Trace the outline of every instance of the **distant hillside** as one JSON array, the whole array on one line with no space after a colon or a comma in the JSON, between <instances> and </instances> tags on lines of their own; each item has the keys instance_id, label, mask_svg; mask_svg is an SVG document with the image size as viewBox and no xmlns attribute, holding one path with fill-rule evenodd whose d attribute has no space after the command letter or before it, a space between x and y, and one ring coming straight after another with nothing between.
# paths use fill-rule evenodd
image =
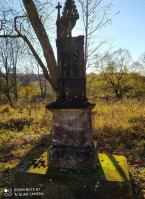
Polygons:
<instances>
[{"instance_id":1,"label":"distant hillside","mask_svg":"<svg viewBox=\"0 0 145 199\"><path fill-rule=\"evenodd\" d=\"M21 73L17 74L17 76L20 82L25 86L32 82L38 82L39 80L40 77L42 81L44 79L44 75L42 74L41 73L39 78L38 74L19 74Z\"/></svg>"}]
</instances>

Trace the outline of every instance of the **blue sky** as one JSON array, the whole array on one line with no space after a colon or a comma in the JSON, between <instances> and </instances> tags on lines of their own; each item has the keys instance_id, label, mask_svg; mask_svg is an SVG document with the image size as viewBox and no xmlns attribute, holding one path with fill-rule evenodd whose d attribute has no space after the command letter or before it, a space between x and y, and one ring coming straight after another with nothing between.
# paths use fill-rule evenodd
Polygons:
<instances>
[{"instance_id":1,"label":"blue sky","mask_svg":"<svg viewBox=\"0 0 145 199\"><path fill-rule=\"evenodd\" d=\"M119 14L114 16L112 23L112 25L110 25L102 29L99 34L102 39L104 38L102 37L109 39L111 44L111 41L113 41L113 45L112 51L119 49L117 48L127 49L129 50L131 54L134 61L135 61L139 60L141 56L145 51L145 0L104 0L104 5L111 3L114 5L111 12L113 14L119 11L121 12ZM74 34L75 36L81 33L79 31L74 29ZM77 23L80 28L81 24L80 19ZM77 3L77 8L79 8L78 5ZM104 46L104 51L106 50Z\"/></svg>"},{"instance_id":2,"label":"blue sky","mask_svg":"<svg viewBox=\"0 0 145 199\"><path fill-rule=\"evenodd\" d=\"M113 5L112 14L118 12L116 11L120 11L120 14L116 15L113 19L113 21L112 25L104 28L100 33L106 37L111 41L114 40L113 46L115 47L111 50L116 50L119 48L125 48L129 50L134 60L138 60L141 55L145 52L145 0L104 0L104 3L113 3ZM65 0L53 0L52 3L53 1L54 6L57 5L58 1L59 1L64 5ZM54 26L57 15L56 11L54 14ZM75 35L77 35L82 34L77 30L76 32L74 29ZM81 21L76 23L80 25ZM55 37L54 39L54 44L55 42ZM74 1L77 3L77 0Z\"/></svg>"},{"instance_id":3,"label":"blue sky","mask_svg":"<svg viewBox=\"0 0 145 199\"><path fill-rule=\"evenodd\" d=\"M114 46L113 50L115 50L119 48L125 48L129 50L134 60L138 60L141 55L145 52L145 0L104 0L104 4L111 3L114 5L112 10L112 14L117 12L120 11L120 14L116 15L113 19L113 21L112 25L104 28L100 33L106 37L111 41L114 40L113 46ZM64 5L65 0L54 0L52 1L54 6L57 5L58 1L60 1L63 7ZM74 35L78 35L81 33L78 31L74 31ZM57 15L57 14L55 11L54 18L54 22ZM77 1L79 0L75 0L78 9L78 5ZM81 25L81 22L77 22L77 24Z\"/></svg>"},{"instance_id":4,"label":"blue sky","mask_svg":"<svg viewBox=\"0 0 145 199\"><path fill-rule=\"evenodd\" d=\"M131 53L134 60L137 60L145 51L145 0L111 0L114 6L113 8L113 12L120 11L120 14L114 17L112 26L109 27L107 31L108 31L108 36L115 39L115 46L119 48L119 47L128 49Z\"/></svg>"}]
</instances>

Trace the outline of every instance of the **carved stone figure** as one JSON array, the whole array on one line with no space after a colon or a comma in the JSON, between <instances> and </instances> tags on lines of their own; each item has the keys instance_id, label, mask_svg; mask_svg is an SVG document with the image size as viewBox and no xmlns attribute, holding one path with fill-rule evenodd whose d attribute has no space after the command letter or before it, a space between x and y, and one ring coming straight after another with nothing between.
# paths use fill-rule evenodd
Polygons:
<instances>
[{"instance_id":1,"label":"carved stone figure","mask_svg":"<svg viewBox=\"0 0 145 199\"><path fill-rule=\"evenodd\" d=\"M75 25L77 20L79 19L79 15L76 8L74 1L70 0L67 0L64 7L64 10L61 17L60 16L60 9L61 7L59 3L58 2L58 6L56 8L58 9L58 13L57 24L56 22L57 26L57 34L58 38L56 39L63 39L67 37L67 36L71 34L71 32Z\"/></svg>"},{"instance_id":2,"label":"carved stone figure","mask_svg":"<svg viewBox=\"0 0 145 199\"><path fill-rule=\"evenodd\" d=\"M56 101L45 106L53 113L52 146L48 150L48 164L49 168L71 169L76 170L82 170L91 171L96 169L96 157L97 159L96 150L94 144L92 132L91 111L94 106L94 104L89 103L86 97L86 73L84 63L84 36L72 37L71 31L74 27L79 16L75 5L73 0L66 0L64 10L62 16L60 16L60 10L61 6L59 3L57 7L58 11L58 15L56 24L57 26L57 41L56 39L58 61L59 77L57 81L58 85L58 97Z\"/></svg>"},{"instance_id":3,"label":"carved stone figure","mask_svg":"<svg viewBox=\"0 0 145 199\"><path fill-rule=\"evenodd\" d=\"M58 15L56 25L57 23L57 41L56 39L57 47L58 63L59 73L58 86L59 90L58 97L60 99L65 98L69 99L81 98L86 99L85 85L86 83L85 71L84 62L84 36L72 37L72 36L71 32L75 25L77 20L79 19L79 15L76 8L75 4L73 0L67 0L65 4L62 16L60 16L60 9L61 7L59 3L57 7L58 11Z\"/></svg>"}]
</instances>

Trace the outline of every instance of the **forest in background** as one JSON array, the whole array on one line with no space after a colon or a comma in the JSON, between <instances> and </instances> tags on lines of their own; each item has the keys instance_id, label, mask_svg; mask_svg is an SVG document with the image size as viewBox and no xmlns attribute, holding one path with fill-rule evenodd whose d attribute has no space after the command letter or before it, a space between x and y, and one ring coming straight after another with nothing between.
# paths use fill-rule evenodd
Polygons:
<instances>
[{"instance_id":1,"label":"forest in background","mask_svg":"<svg viewBox=\"0 0 145 199\"><path fill-rule=\"evenodd\" d=\"M144 66L138 62L133 62L129 64L125 62L130 61L125 57L124 53L129 52L125 49L120 49L113 54L109 54L104 57L95 67L100 72L87 74L86 82L87 94L88 97L93 97L97 99L99 98L110 99L121 99L125 97L130 98L145 99L145 83ZM32 102L44 100L46 97L50 100L55 99L56 95L51 86L44 76L39 70L39 66L37 66L38 73L37 74L33 72L28 68L26 68L25 72L21 73L17 72L16 66L11 63L14 60L9 60L9 64L7 58L0 64L0 103L5 104L9 103L12 107L15 102L19 101L23 101ZM120 59L118 55L117 58L115 54L119 54ZM33 66L30 67L33 69ZM121 53L123 54L121 57ZM113 56L115 55L115 59Z\"/></svg>"}]
</instances>

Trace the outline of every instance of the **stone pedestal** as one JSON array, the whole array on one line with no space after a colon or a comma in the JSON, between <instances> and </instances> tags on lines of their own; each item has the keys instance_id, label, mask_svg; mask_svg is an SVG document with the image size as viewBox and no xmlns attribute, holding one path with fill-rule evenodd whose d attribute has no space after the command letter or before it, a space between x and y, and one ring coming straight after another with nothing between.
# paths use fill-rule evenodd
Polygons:
<instances>
[{"instance_id":1,"label":"stone pedestal","mask_svg":"<svg viewBox=\"0 0 145 199\"><path fill-rule=\"evenodd\" d=\"M75 170L84 170L88 171L95 170L96 168L96 151L93 140L92 130L91 113L91 109L93 108L78 108L74 109L53 109L51 110L53 114L53 122L52 141L52 145L48 150L48 164L49 168L57 168Z\"/></svg>"},{"instance_id":2,"label":"stone pedestal","mask_svg":"<svg viewBox=\"0 0 145 199\"><path fill-rule=\"evenodd\" d=\"M127 161L125 157L121 156L102 154L98 154L97 167L95 171L91 173L81 172L63 171L63 172L58 169L53 169L46 167L41 166L40 168L33 165L24 165L24 166L17 175L14 185L15 188L21 188L21 191L18 192L18 194L22 194L20 198L26 198L26 196L22 197L25 192L28 194L29 198L41 198L45 199L52 198L61 199L59 198L88 199L97 199L95 198L104 199L132 199L132 193L127 165ZM31 188L35 190L39 188L41 193L43 193L43 197L39 195L40 196L34 195L32 197L32 191L27 192L24 188ZM42 154L47 163L47 153ZM86 161L89 162L89 159Z\"/></svg>"}]
</instances>

